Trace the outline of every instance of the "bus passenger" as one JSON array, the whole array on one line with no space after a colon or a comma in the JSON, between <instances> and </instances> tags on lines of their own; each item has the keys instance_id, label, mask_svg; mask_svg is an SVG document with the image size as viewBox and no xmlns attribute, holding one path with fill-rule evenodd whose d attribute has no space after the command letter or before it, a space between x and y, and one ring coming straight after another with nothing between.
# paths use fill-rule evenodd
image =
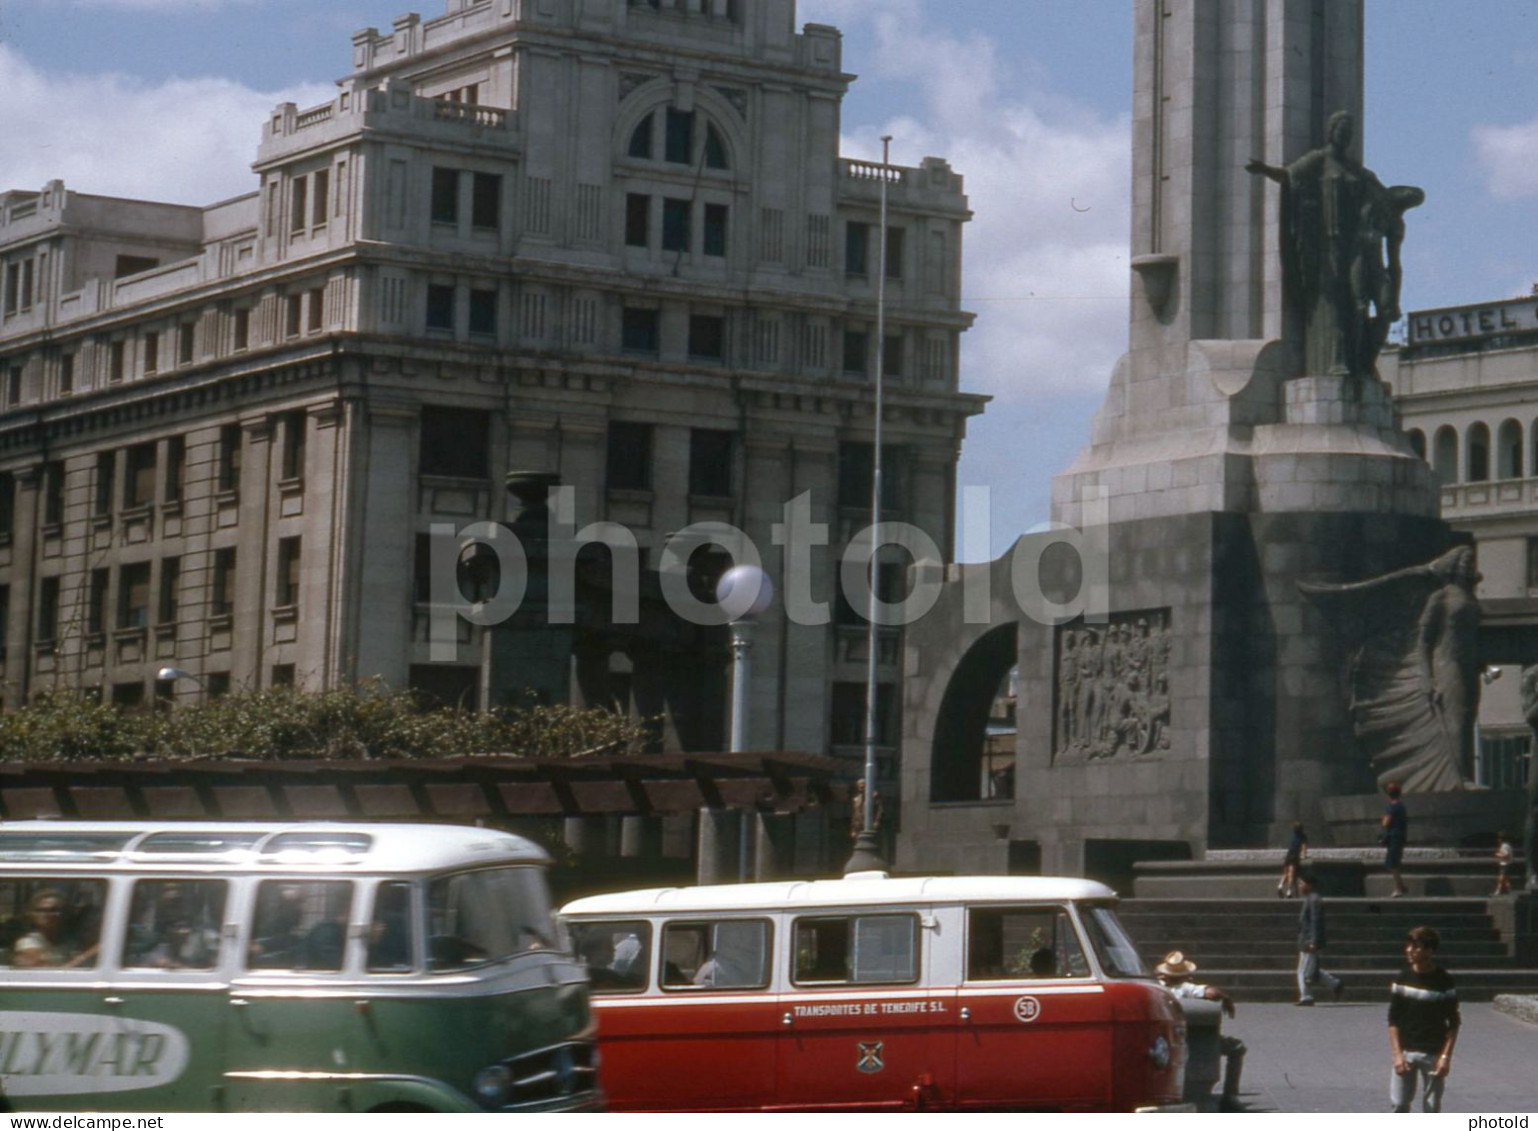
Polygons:
<instances>
[{"instance_id":1,"label":"bus passenger","mask_svg":"<svg viewBox=\"0 0 1538 1131\"><path fill-rule=\"evenodd\" d=\"M16 940L13 948L13 964L18 967L61 967L70 956L62 934L65 897L61 891L51 888L37 890L27 903L27 917L31 929Z\"/></svg>"}]
</instances>

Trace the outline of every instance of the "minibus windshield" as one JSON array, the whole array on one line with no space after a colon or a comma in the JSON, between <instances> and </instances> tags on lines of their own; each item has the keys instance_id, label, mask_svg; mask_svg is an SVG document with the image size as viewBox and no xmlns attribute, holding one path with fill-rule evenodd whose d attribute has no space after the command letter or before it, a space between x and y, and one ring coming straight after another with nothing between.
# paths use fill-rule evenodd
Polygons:
<instances>
[{"instance_id":1,"label":"minibus windshield","mask_svg":"<svg viewBox=\"0 0 1538 1131\"><path fill-rule=\"evenodd\" d=\"M542 871L530 866L461 872L436 879L428 887L429 968L436 971L455 970L497 961L528 950L564 948L550 910Z\"/></svg>"},{"instance_id":2,"label":"minibus windshield","mask_svg":"<svg viewBox=\"0 0 1538 1131\"><path fill-rule=\"evenodd\" d=\"M1134 946L1126 934L1112 908L1107 906L1081 905L1081 918L1104 971L1107 975L1123 977L1148 977L1147 973Z\"/></svg>"}]
</instances>

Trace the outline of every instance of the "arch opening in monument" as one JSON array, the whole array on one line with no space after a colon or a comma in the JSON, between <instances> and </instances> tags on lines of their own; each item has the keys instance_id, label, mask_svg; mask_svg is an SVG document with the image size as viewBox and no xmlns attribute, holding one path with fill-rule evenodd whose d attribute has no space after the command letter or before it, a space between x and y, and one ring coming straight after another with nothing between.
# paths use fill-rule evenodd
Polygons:
<instances>
[{"instance_id":1,"label":"arch opening in monument","mask_svg":"<svg viewBox=\"0 0 1538 1131\"><path fill-rule=\"evenodd\" d=\"M1012 798L1014 774L1013 762L993 764L989 759L989 724L995 713L994 705L1018 660L1018 627L1015 621L989 629L967 650L951 674L936 719L931 759L930 798L937 803Z\"/></svg>"}]
</instances>

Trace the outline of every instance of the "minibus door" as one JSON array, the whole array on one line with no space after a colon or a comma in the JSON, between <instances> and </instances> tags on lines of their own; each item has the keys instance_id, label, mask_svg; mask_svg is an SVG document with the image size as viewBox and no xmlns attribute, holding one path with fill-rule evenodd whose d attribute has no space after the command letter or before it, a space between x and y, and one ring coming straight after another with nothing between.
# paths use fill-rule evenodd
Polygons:
<instances>
[{"instance_id":1,"label":"minibus door","mask_svg":"<svg viewBox=\"0 0 1538 1131\"><path fill-rule=\"evenodd\" d=\"M956 997L955 1102L959 1108L1092 1109L1109 1101L1113 1030L1108 995L1092 974L1068 912L1059 906L980 906L967 909L966 976Z\"/></svg>"},{"instance_id":2,"label":"minibus door","mask_svg":"<svg viewBox=\"0 0 1538 1131\"><path fill-rule=\"evenodd\" d=\"M933 991L924 978L932 933L913 912L874 912L866 914L804 916L792 923L792 980L782 1000L782 1031L779 1049L778 1093L780 1106L831 1110L849 1108L901 1110L937 1104L952 1063L954 1038L949 1018L953 990Z\"/></svg>"}]
</instances>

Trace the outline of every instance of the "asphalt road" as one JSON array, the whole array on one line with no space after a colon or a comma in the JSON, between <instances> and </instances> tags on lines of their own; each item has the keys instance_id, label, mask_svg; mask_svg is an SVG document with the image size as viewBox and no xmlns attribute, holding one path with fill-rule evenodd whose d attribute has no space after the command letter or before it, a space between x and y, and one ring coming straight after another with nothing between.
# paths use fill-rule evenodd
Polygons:
<instances>
[{"instance_id":1,"label":"asphalt road","mask_svg":"<svg viewBox=\"0 0 1538 1131\"><path fill-rule=\"evenodd\" d=\"M1387 1112L1390 1065L1386 1024L1387 986L1380 1001L1346 1001L1307 1009L1285 1004L1239 1004L1236 1018L1224 1021L1224 1032L1238 1036L1248 1047L1240 1094L1248 1112ZM1463 1023L1444 1098L1444 1113L1511 1114L1538 1113L1538 1026L1517 1020L1482 1002L1462 1005Z\"/></svg>"}]
</instances>

